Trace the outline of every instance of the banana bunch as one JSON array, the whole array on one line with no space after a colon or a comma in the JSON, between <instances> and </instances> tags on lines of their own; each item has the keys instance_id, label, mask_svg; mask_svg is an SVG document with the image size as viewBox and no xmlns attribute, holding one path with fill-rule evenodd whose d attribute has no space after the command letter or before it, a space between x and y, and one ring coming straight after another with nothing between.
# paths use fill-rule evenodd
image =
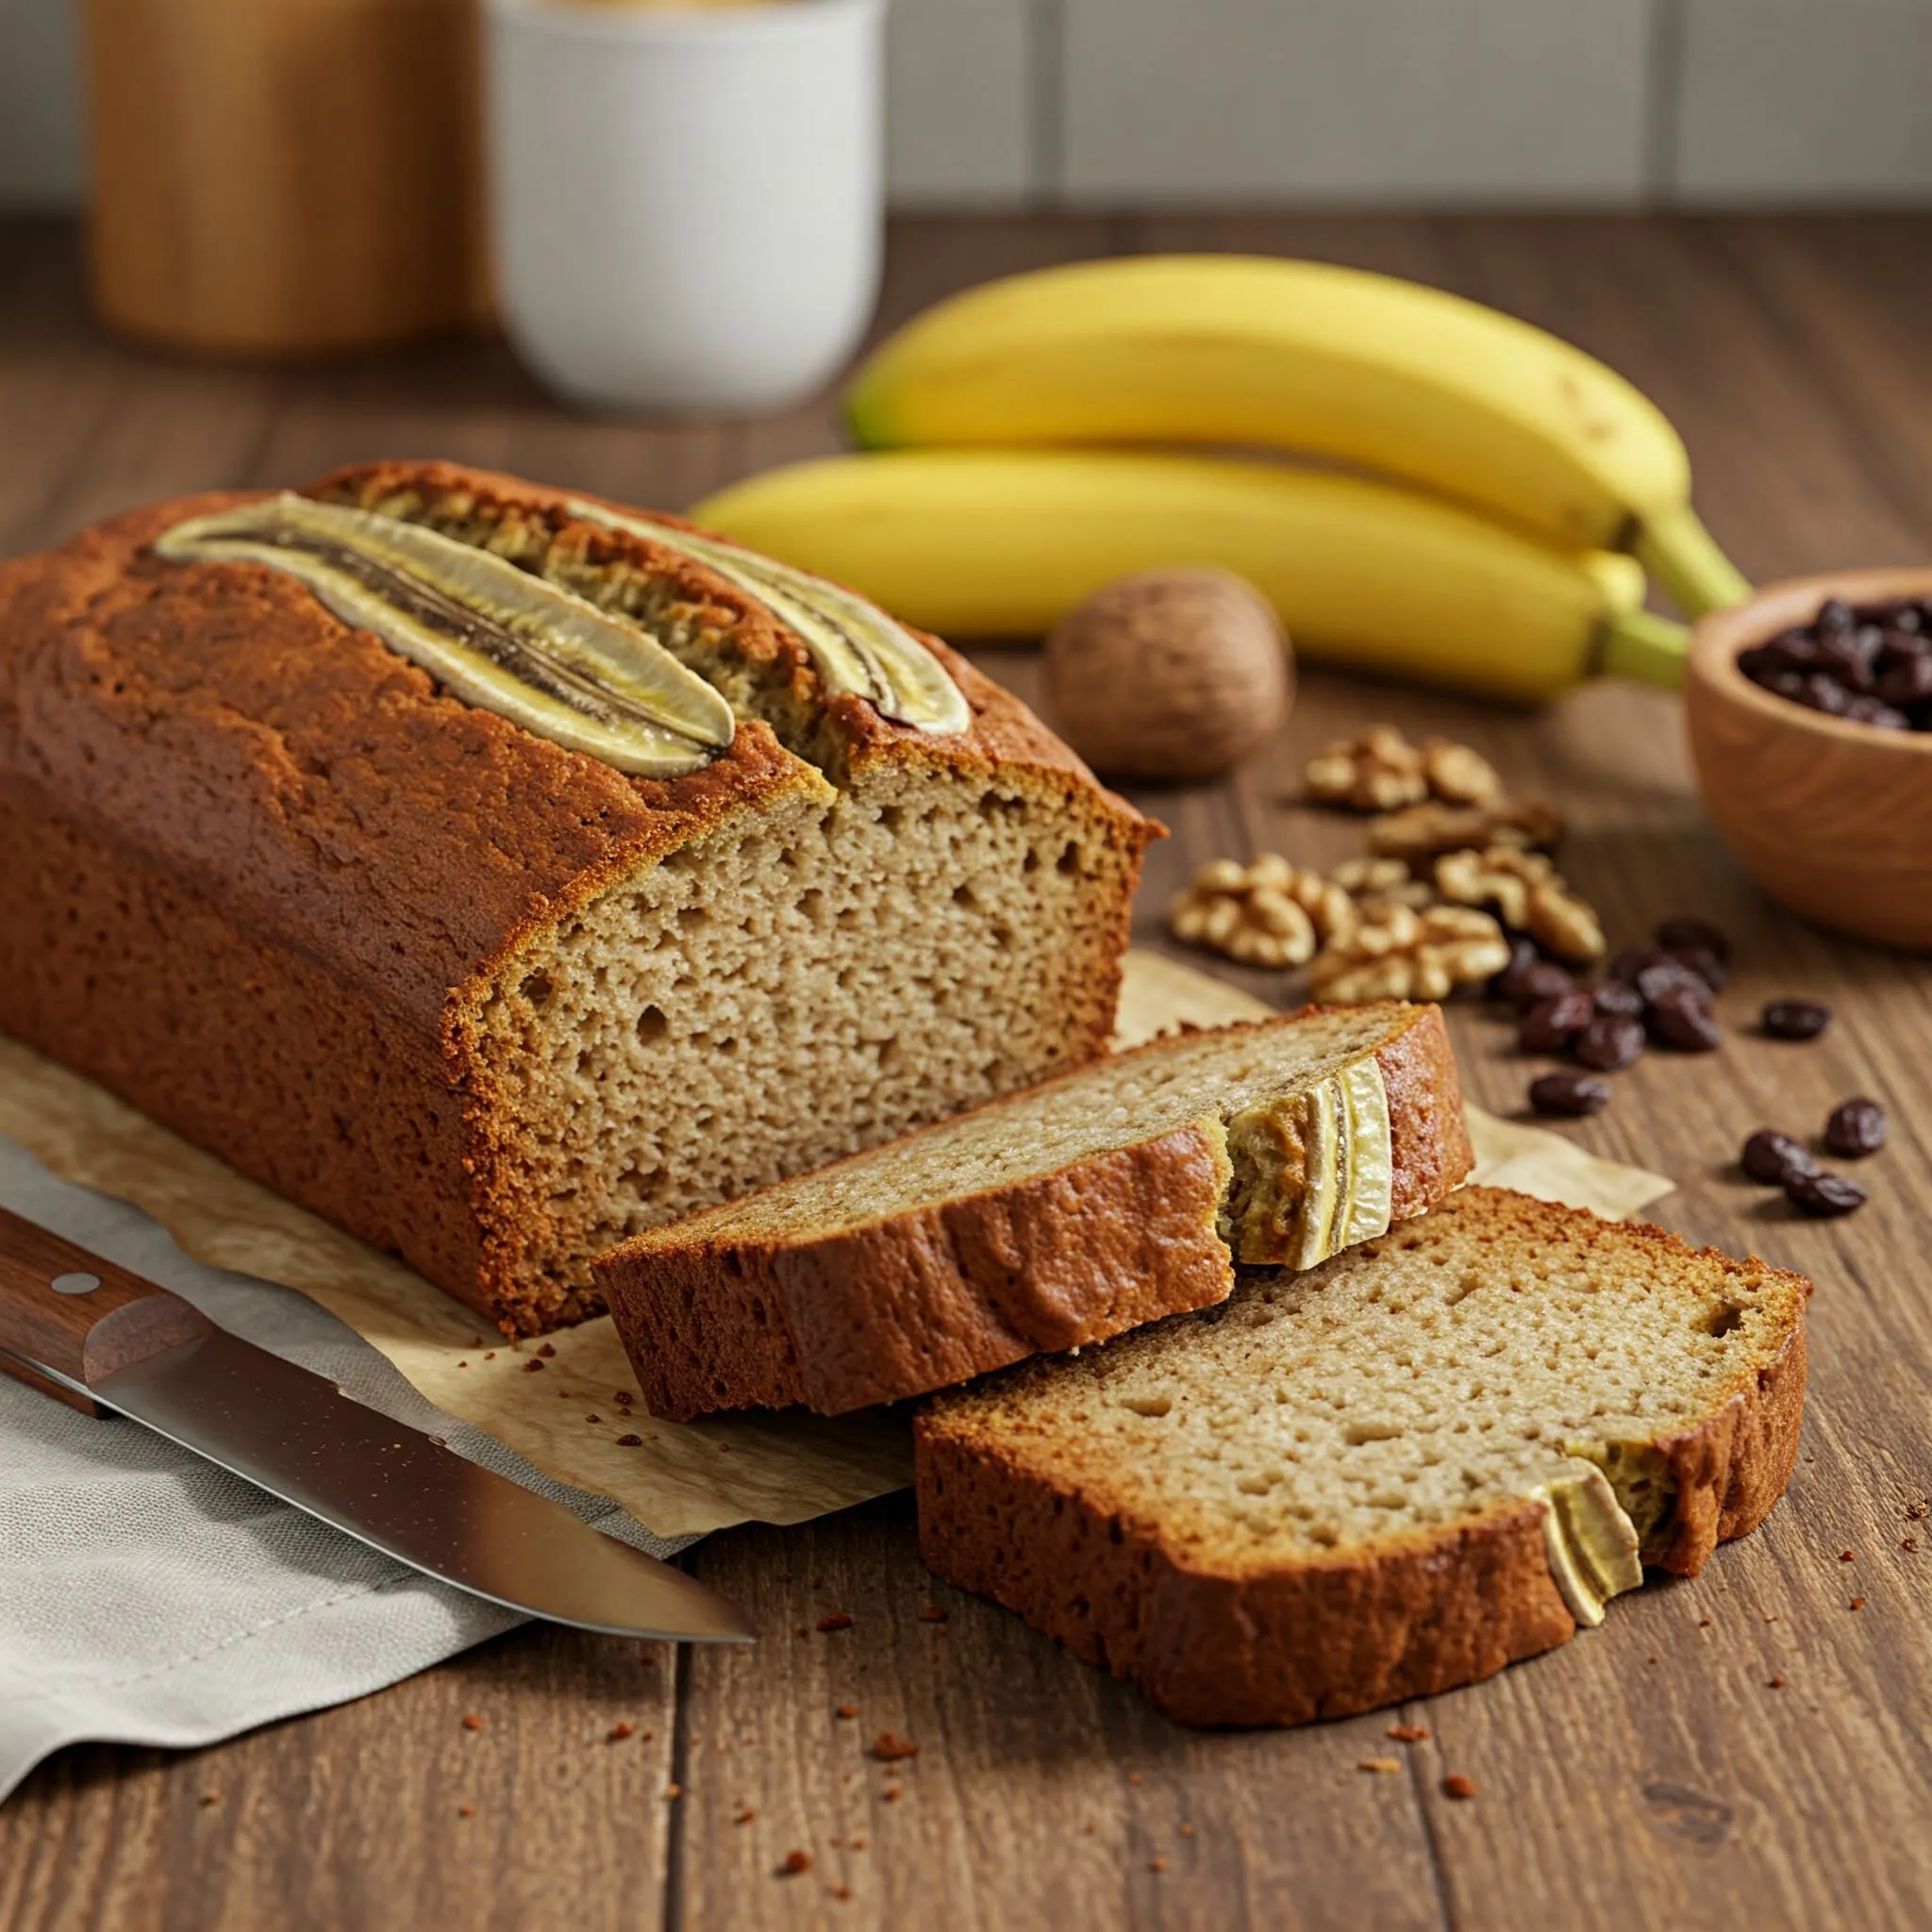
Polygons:
<instances>
[{"instance_id":1,"label":"banana bunch","mask_svg":"<svg viewBox=\"0 0 1932 1932\"><path fill-rule=\"evenodd\" d=\"M1681 675L1682 629L1641 610L1645 569L1692 615L1739 600L1749 591L1690 509L1688 456L1669 422L1633 387L1591 357L1532 326L1444 292L1376 275L1303 261L1206 256L1104 260L1012 276L945 301L889 340L860 371L846 399L854 438L874 452L791 466L730 488L692 508L696 520L787 561L848 582L912 622L960 636L1038 634L1108 577L1164 565L1217 564L1245 575L1269 596L1306 656L1501 696L1542 699L1600 670L1674 683ZM1155 452L1175 444L1255 450L1263 460ZM1264 459L1288 451L1350 466L1347 473Z\"/></svg>"}]
</instances>

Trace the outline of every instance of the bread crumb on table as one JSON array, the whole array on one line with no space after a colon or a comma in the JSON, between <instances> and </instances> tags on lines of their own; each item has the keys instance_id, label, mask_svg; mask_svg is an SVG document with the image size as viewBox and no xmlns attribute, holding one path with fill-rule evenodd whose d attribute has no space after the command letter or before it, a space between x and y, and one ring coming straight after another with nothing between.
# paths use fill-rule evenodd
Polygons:
<instances>
[{"instance_id":1,"label":"bread crumb on table","mask_svg":"<svg viewBox=\"0 0 1932 1932\"><path fill-rule=\"evenodd\" d=\"M1453 1800L1470 1800L1477 1795L1477 1788L1474 1780L1461 1774L1452 1774L1441 1780L1441 1789L1444 1795Z\"/></svg>"},{"instance_id":2,"label":"bread crumb on table","mask_svg":"<svg viewBox=\"0 0 1932 1932\"><path fill-rule=\"evenodd\" d=\"M642 1446L642 1437L634 1433L627 1433L615 1439L616 1446L627 1447L634 1447Z\"/></svg>"},{"instance_id":3,"label":"bread crumb on table","mask_svg":"<svg viewBox=\"0 0 1932 1932\"><path fill-rule=\"evenodd\" d=\"M1776 1690L1785 1688L1786 1680L1782 1674L1776 1674L1767 1680L1766 1688Z\"/></svg>"},{"instance_id":4,"label":"bread crumb on table","mask_svg":"<svg viewBox=\"0 0 1932 1932\"><path fill-rule=\"evenodd\" d=\"M851 1613L841 1611L823 1616L817 1620L816 1629L822 1633L835 1632L852 1627L855 1620Z\"/></svg>"},{"instance_id":5,"label":"bread crumb on table","mask_svg":"<svg viewBox=\"0 0 1932 1932\"><path fill-rule=\"evenodd\" d=\"M882 1794L883 1801L889 1803L896 1803L903 1797L903 1788L897 1785L892 1785L886 1788Z\"/></svg>"},{"instance_id":6,"label":"bread crumb on table","mask_svg":"<svg viewBox=\"0 0 1932 1932\"><path fill-rule=\"evenodd\" d=\"M608 1735L608 1741L614 1743L625 1741L634 1736L636 1727L630 1723L621 1721L612 1726Z\"/></svg>"},{"instance_id":7,"label":"bread crumb on table","mask_svg":"<svg viewBox=\"0 0 1932 1932\"><path fill-rule=\"evenodd\" d=\"M474 1713L465 1713L461 1719L461 1727L466 1731L478 1732L485 1726L480 1716Z\"/></svg>"},{"instance_id":8,"label":"bread crumb on table","mask_svg":"<svg viewBox=\"0 0 1932 1932\"><path fill-rule=\"evenodd\" d=\"M1168 1868L1168 1861L1165 1857L1156 1857L1149 1860L1148 1867L1151 1873L1159 1874L1166 1872Z\"/></svg>"},{"instance_id":9,"label":"bread crumb on table","mask_svg":"<svg viewBox=\"0 0 1932 1932\"><path fill-rule=\"evenodd\" d=\"M1868 1600L1865 1596L1860 1595L1849 1599L1848 1608L1853 1611L1862 1610Z\"/></svg>"},{"instance_id":10,"label":"bread crumb on table","mask_svg":"<svg viewBox=\"0 0 1932 1932\"><path fill-rule=\"evenodd\" d=\"M1138 1787L1144 1783L1143 1774L1138 1772L1132 1772L1127 1774L1126 1782L1131 1786Z\"/></svg>"},{"instance_id":11,"label":"bread crumb on table","mask_svg":"<svg viewBox=\"0 0 1932 1932\"><path fill-rule=\"evenodd\" d=\"M1429 1728L1424 1725L1407 1724L1398 1724L1389 1726L1386 1735L1394 1741L1408 1743L1425 1741L1432 1736Z\"/></svg>"},{"instance_id":12,"label":"bread crumb on table","mask_svg":"<svg viewBox=\"0 0 1932 1932\"><path fill-rule=\"evenodd\" d=\"M741 1825L754 1822L758 1814L755 1808L749 1806L745 1806L740 1809L733 1819L734 1824Z\"/></svg>"},{"instance_id":13,"label":"bread crumb on table","mask_svg":"<svg viewBox=\"0 0 1932 1932\"><path fill-rule=\"evenodd\" d=\"M778 1876L796 1875L808 1872L811 1869L813 1861L810 1854L801 1848L795 1848L788 1852L778 1870Z\"/></svg>"},{"instance_id":14,"label":"bread crumb on table","mask_svg":"<svg viewBox=\"0 0 1932 1932\"><path fill-rule=\"evenodd\" d=\"M871 1747L871 1755L881 1761L893 1761L914 1757L919 1754L920 1747L916 1741L902 1737L890 1730L882 1730L874 1739Z\"/></svg>"},{"instance_id":15,"label":"bread crumb on table","mask_svg":"<svg viewBox=\"0 0 1932 1932\"><path fill-rule=\"evenodd\" d=\"M459 1818L471 1818L475 1816L476 1807L472 1804L465 1804L458 1807L458 1814Z\"/></svg>"},{"instance_id":16,"label":"bread crumb on table","mask_svg":"<svg viewBox=\"0 0 1932 1932\"><path fill-rule=\"evenodd\" d=\"M854 1704L847 1702L840 1705L836 1709L835 1715L841 1720L853 1720L858 1716L858 1707Z\"/></svg>"},{"instance_id":17,"label":"bread crumb on table","mask_svg":"<svg viewBox=\"0 0 1932 1932\"><path fill-rule=\"evenodd\" d=\"M1196 1826L1191 1822L1183 1820L1177 1827L1178 1835L1185 1839L1191 1839L1195 1834Z\"/></svg>"},{"instance_id":18,"label":"bread crumb on table","mask_svg":"<svg viewBox=\"0 0 1932 1932\"><path fill-rule=\"evenodd\" d=\"M1402 1769L1401 1760L1393 1757L1379 1757L1360 1759L1356 1767L1359 1772L1381 1775L1399 1774Z\"/></svg>"},{"instance_id":19,"label":"bread crumb on table","mask_svg":"<svg viewBox=\"0 0 1932 1932\"><path fill-rule=\"evenodd\" d=\"M949 1611L937 1606L929 1605L920 1610L919 1615L920 1620L931 1624L943 1624L948 1621Z\"/></svg>"}]
</instances>

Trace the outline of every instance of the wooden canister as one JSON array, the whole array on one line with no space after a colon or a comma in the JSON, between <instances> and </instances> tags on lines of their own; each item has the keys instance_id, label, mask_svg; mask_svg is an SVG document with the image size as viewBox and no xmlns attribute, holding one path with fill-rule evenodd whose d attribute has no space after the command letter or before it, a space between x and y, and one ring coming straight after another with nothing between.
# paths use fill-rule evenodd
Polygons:
<instances>
[{"instance_id":1,"label":"wooden canister","mask_svg":"<svg viewBox=\"0 0 1932 1932\"><path fill-rule=\"evenodd\" d=\"M97 305L110 325L171 348L274 358L324 354L396 341L479 322L488 315L475 0L87 0L93 163L92 260Z\"/></svg>"}]
</instances>

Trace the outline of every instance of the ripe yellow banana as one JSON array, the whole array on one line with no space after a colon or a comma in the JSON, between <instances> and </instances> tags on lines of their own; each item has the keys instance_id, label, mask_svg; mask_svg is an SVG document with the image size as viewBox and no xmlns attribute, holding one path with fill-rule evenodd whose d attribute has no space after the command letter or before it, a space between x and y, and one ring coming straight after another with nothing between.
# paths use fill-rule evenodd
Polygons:
<instances>
[{"instance_id":1,"label":"ripe yellow banana","mask_svg":"<svg viewBox=\"0 0 1932 1932\"><path fill-rule=\"evenodd\" d=\"M1168 566L1217 564L1248 578L1275 607L1299 651L1310 658L1522 701L1552 697L1600 669L1674 685L1682 674L1683 629L1641 610L1644 573L1630 557L1550 545L1448 501L1361 477L1224 459L1143 453L937 449L842 456L779 468L726 489L692 508L695 521L752 548L850 585L910 623L958 637L1039 636L1097 587L1126 573Z\"/></svg>"},{"instance_id":2,"label":"ripe yellow banana","mask_svg":"<svg viewBox=\"0 0 1932 1932\"><path fill-rule=\"evenodd\" d=\"M1633 551L1690 614L1739 601L1750 591L1690 509L1688 455L1668 419L1633 386L1591 356L1534 326L1441 291L1378 275L1315 262L1208 255L1104 260L1043 270L984 285L944 301L892 336L861 368L845 399L853 435L863 446L1182 443L1289 448L1389 473L1502 514L1557 542Z\"/></svg>"}]
</instances>

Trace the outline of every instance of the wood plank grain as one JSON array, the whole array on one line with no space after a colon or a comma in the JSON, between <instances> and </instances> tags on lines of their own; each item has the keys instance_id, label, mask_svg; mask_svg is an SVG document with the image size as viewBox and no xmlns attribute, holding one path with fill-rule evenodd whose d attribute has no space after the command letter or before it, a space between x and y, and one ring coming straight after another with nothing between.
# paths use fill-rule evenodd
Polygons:
<instances>
[{"instance_id":1,"label":"wood plank grain","mask_svg":"<svg viewBox=\"0 0 1932 1932\"><path fill-rule=\"evenodd\" d=\"M658 1923L674 1821L675 1650L553 1629L524 1628L381 1694L187 1756L92 1746L60 1754L0 1812L0 1924L12 1932L53 1932L83 1924L106 1932L261 1932L261 1927L419 1927L424 1932L521 1932L544 1925L625 1932ZM610 1739L620 1723L636 1727L629 1739Z\"/></svg>"}]
</instances>

